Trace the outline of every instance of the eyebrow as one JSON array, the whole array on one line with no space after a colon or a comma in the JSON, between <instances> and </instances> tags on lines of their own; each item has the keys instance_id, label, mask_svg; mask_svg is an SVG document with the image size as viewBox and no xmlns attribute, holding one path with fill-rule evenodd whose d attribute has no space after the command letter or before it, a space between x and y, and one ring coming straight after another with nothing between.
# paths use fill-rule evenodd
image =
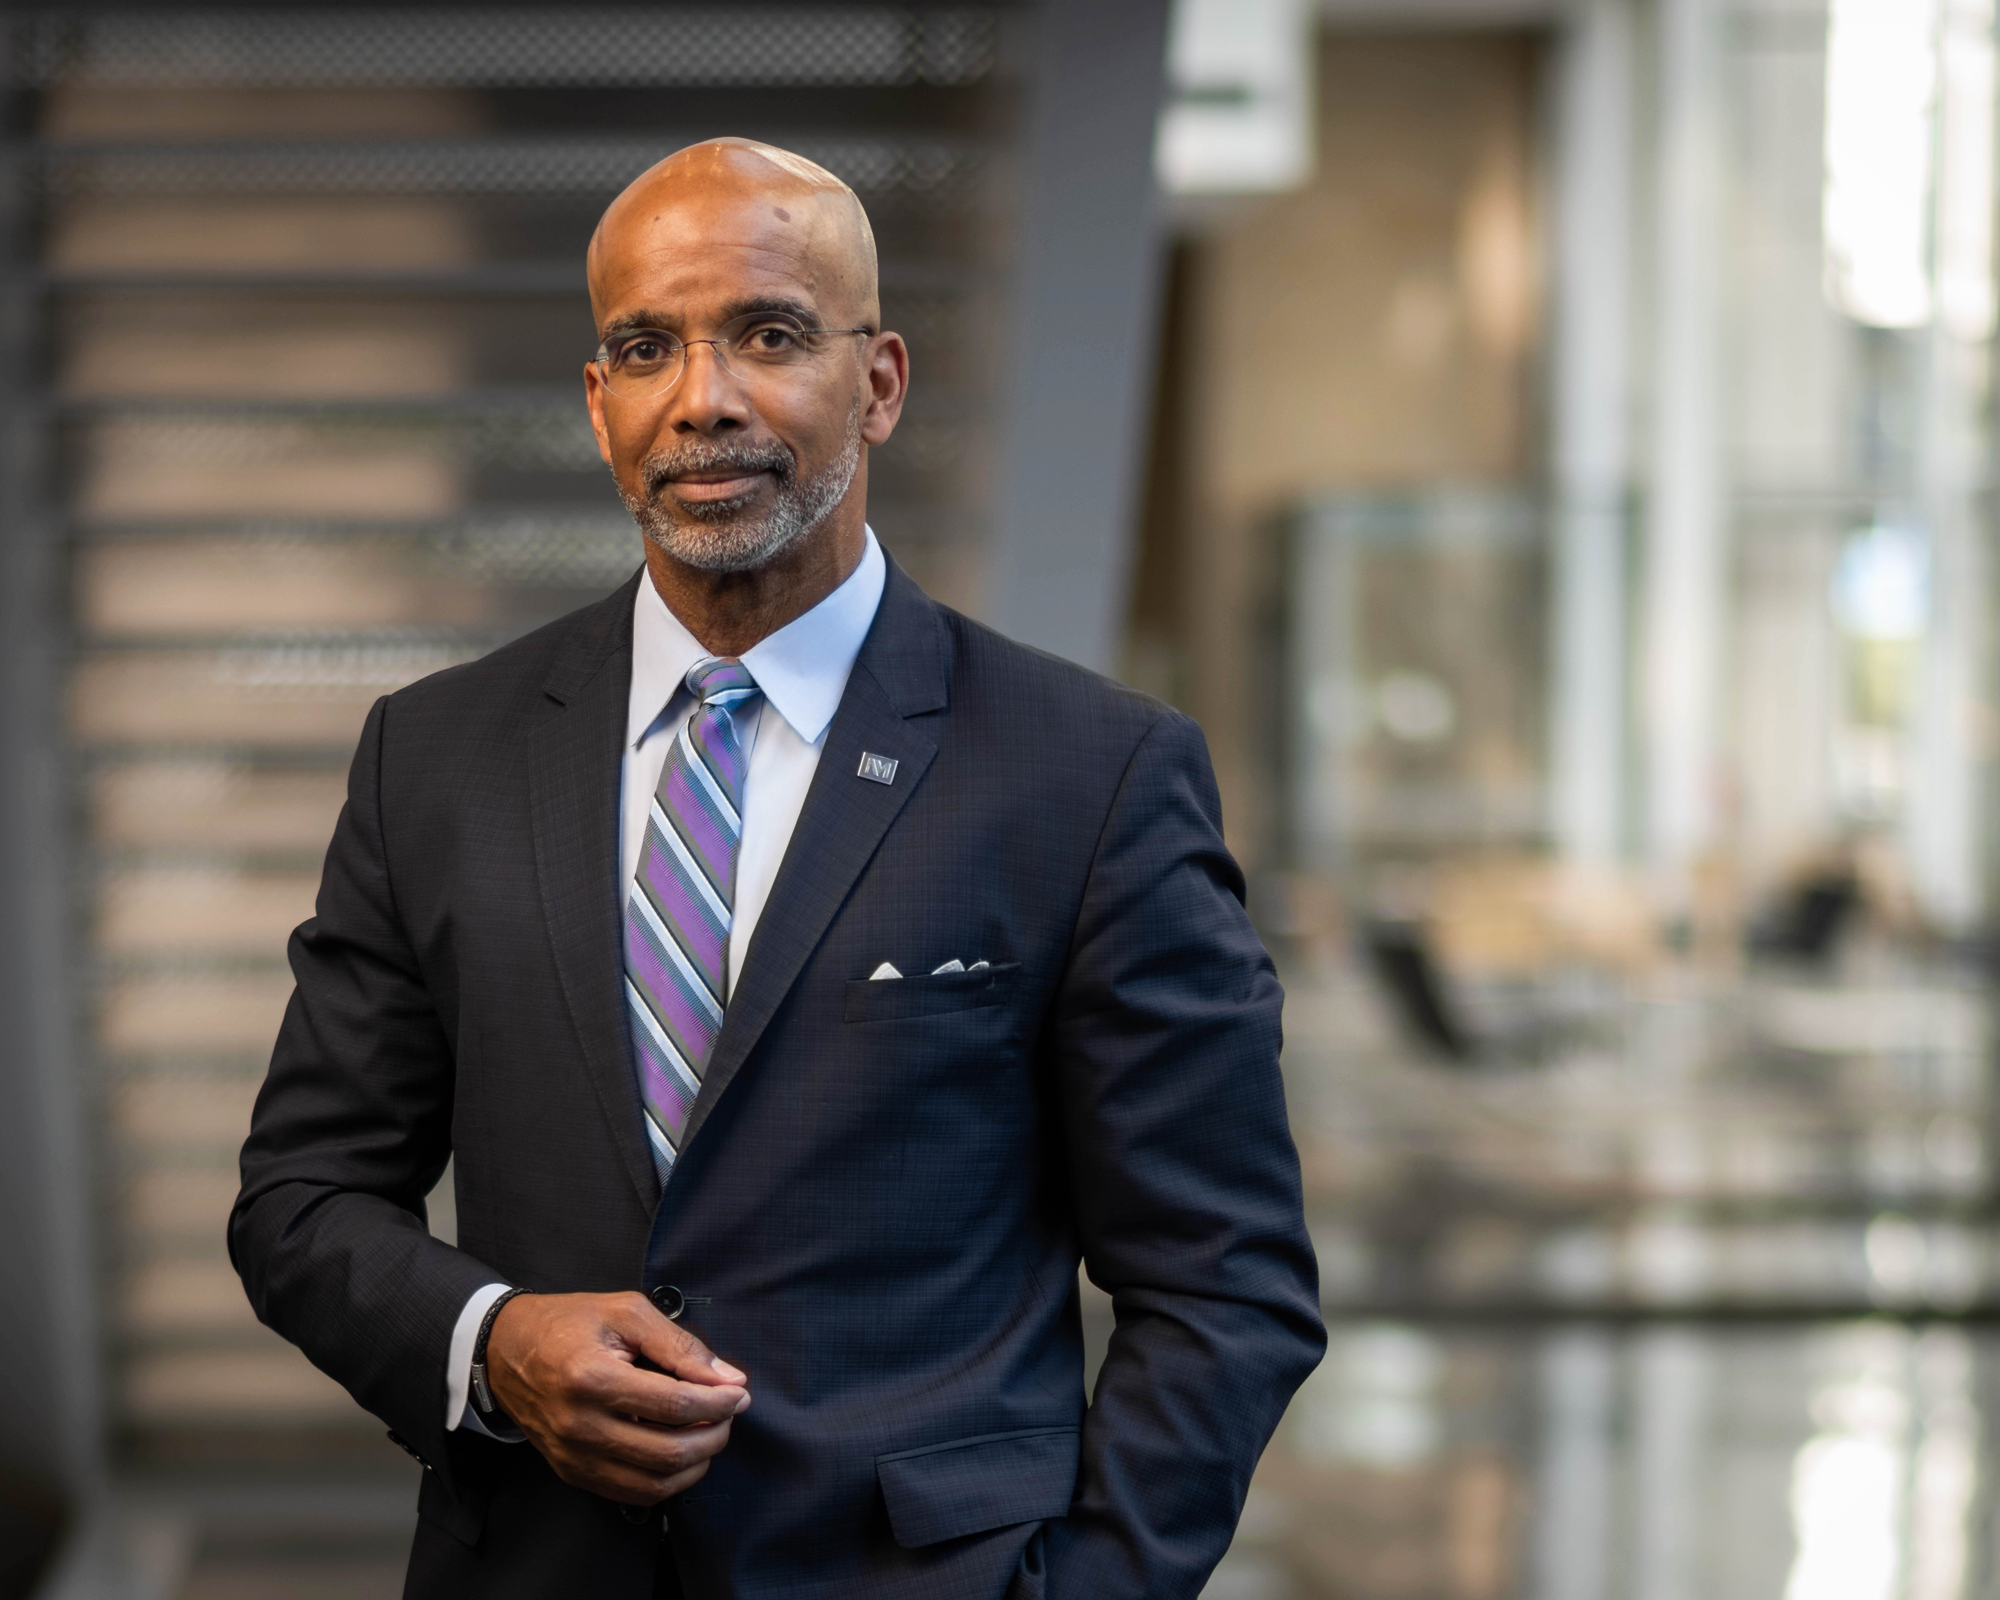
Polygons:
<instances>
[{"instance_id":1,"label":"eyebrow","mask_svg":"<svg viewBox=\"0 0 2000 1600\"><path fill-rule=\"evenodd\" d=\"M790 296L747 296L730 302L722 308L721 322L725 324L743 316L761 313L776 313L791 316L810 330L823 326L818 308ZM682 320L678 315L655 308L641 308L611 319L604 327L600 338L607 340L642 330L676 331L675 324Z\"/></svg>"}]
</instances>

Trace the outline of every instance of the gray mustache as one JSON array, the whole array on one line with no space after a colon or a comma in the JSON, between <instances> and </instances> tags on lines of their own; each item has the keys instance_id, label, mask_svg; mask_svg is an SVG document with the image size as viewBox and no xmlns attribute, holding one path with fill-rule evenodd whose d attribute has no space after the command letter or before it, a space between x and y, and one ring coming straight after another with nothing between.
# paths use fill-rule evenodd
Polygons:
<instances>
[{"instance_id":1,"label":"gray mustache","mask_svg":"<svg viewBox=\"0 0 2000 1600\"><path fill-rule=\"evenodd\" d=\"M791 452L775 441L765 444L721 444L699 439L650 455L644 463L645 480L650 492L657 494L670 479L684 473L701 472L772 473L782 482L792 477L796 464Z\"/></svg>"}]
</instances>

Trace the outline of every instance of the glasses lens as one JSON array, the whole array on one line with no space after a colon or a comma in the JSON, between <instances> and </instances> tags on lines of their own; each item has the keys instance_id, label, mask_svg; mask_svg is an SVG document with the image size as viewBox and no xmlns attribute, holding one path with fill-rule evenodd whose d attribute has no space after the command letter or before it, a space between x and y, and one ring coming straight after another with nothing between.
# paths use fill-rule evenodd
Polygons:
<instances>
[{"instance_id":1,"label":"glasses lens","mask_svg":"<svg viewBox=\"0 0 2000 1600\"><path fill-rule=\"evenodd\" d=\"M733 320L721 331L718 342L727 352L732 361L751 368L792 365L809 358L825 335L808 329L791 317L776 313L753 313Z\"/></svg>"},{"instance_id":2,"label":"glasses lens","mask_svg":"<svg viewBox=\"0 0 2000 1600\"><path fill-rule=\"evenodd\" d=\"M671 382L678 372L684 355L684 347L673 335L653 330L640 330L606 341L603 352L606 381L616 392L645 393Z\"/></svg>"},{"instance_id":3,"label":"glasses lens","mask_svg":"<svg viewBox=\"0 0 2000 1600\"><path fill-rule=\"evenodd\" d=\"M694 342L710 344L723 364L743 377L808 361L824 347L829 337L827 330L809 328L787 314L759 312L737 317L722 327L713 339ZM634 396L652 395L672 386L681 375L689 348L675 335L657 330L639 330L605 341L599 356L607 385L616 393Z\"/></svg>"}]
</instances>

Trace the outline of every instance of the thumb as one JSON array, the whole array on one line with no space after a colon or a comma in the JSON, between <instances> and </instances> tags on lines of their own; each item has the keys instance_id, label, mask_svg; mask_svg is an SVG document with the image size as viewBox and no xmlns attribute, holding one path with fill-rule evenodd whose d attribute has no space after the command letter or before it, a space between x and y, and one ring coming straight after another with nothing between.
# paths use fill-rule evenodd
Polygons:
<instances>
[{"instance_id":1,"label":"thumb","mask_svg":"<svg viewBox=\"0 0 2000 1600\"><path fill-rule=\"evenodd\" d=\"M633 1296L637 1303L617 1330L635 1352L666 1373L689 1382L714 1385L746 1385L747 1377L739 1369L715 1356L700 1340L670 1320L643 1296Z\"/></svg>"}]
</instances>

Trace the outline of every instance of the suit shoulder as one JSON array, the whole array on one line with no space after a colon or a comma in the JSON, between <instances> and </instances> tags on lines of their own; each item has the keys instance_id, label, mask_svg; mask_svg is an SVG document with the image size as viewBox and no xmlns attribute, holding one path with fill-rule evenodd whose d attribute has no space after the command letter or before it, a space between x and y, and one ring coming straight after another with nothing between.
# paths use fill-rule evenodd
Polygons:
<instances>
[{"instance_id":1,"label":"suit shoulder","mask_svg":"<svg viewBox=\"0 0 2000 1600\"><path fill-rule=\"evenodd\" d=\"M1197 807L1218 836L1221 824L1220 801L1205 737L1197 721L1163 702L1067 660L1010 639L988 627L940 605L951 641L953 668L950 695L953 722L967 726L988 764L981 772L1017 775L1045 800L1052 784L1098 816L1107 817L1128 797L1139 813L1155 814L1165 795L1179 795Z\"/></svg>"},{"instance_id":2,"label":"suit shoulder","mask_svg":"<svg viewBox=\"0 0 2000 1600\"><path fill-rule=\"evenodd\" d=\"M948 607L939 606L952 638L954 700L991 698L1010 705L1052 727L1084 727L1136 744L1164 720L1174 724L1194 725L1178 711L1163 702L1073 662L1015 640Z\"/></svg>"}]
</instances>

